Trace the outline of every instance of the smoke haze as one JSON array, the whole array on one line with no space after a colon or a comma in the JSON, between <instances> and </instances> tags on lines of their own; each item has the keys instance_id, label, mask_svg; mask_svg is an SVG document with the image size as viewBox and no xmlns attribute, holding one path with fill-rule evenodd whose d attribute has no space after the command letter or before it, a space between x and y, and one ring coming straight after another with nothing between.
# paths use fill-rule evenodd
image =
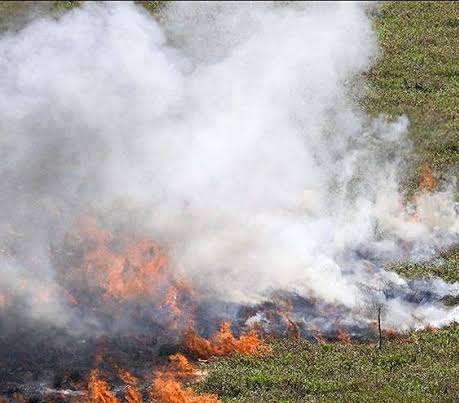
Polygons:
<instances>
[{"instance_id":1,"label":"smoke haze","mask_svg":"<svg viewBox=\"0 0 459 403\"><path fill-rule=\"evenodd\" d=\"M454 201L454 184L435 193L423 193L407 204L400 189L410 144L406 137L410 124L404 115L393 121L369 118L355 101L364 88L359 75L370 68L378 56L377 40L365 4L343 3L278 5L266 3L193 3L169 4L158 23L141 8L130 3L86 4L56 20L39 18L18 32L5 32L0 38L0 128L2 189L0 203L1 289L14 290L26 314L65 327L73 326L72 311L56 279L56 268L50 256L81 216L94 215L110 229L125 228L153 239L167 249L174 267L188 276L203 295L241 304L259 304L281 289L346 312L340 320L359 323L373 320L375 303L384 306L388 325L401 329L449 322L459 317L459 312L436 301L445 294L458 292L458 285L448 285L439 280L408 282L383 268L392 261L421 261L458 241L459 224ZM405 296L424 289L435 295L434 301L414 302ZM44 303L39 297L45 289L50 294Z\"/></svg>"}]
</instances>

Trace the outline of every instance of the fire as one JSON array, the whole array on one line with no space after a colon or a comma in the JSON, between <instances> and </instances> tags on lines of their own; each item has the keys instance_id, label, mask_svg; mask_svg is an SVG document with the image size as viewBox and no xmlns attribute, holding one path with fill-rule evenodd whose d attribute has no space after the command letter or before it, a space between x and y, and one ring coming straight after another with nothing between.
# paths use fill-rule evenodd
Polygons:
<instances>
[{"instance_id":1,"label":"fire","mask_svg":"<svg viewBox=\"0 0 459 403\"><path fill-rule=\"evenodd\" d=\"M183 279L175 279L174 284L169 286L169 289L165 295L163 301L160 306L161 309L167 312L170 319L170 323L169 325L171 329L177 330L177 329L180 324L182 329L192 326L193 322L193 314L188 311L188 315L183 313L183 307L187 305L190 309L190 298L193 302L196 296L194 290L189 282ZM187 296L187 302L184 302L183 296Z\"/></svg>"},{"instance_id":2,"label":"fire","mask_svg":"<svg viewBox=\"0 0 459 403\"><path fill-rule=\"evenodd\" d=\"M286 310L279 309L278 314L283 318L287 325L287 337L299 340L301 337L301 332L299 327L297 323L293 320L291 318L289 314Z\"/></svg>"},{"instance_id":3,"label":"fire","mask_svg":"<svg viewBox=\"0 0 459 403\"><path fill-rule=\"evenodd\" d=\"M4 294L0 293L0 309L2 309L6 307L7 303L7 298ZM0 402L1 403L1 400Z\"/></svg>"},{"instance_id":4,"label":"fire","mask_svg":"<svg viewBox=\"0 0 459 403\"><path fill-rule=\"evenodd\" d=\"M151 394L153 398L165 403L221 403L217 395L210 394L200 395L193 391L192 388L182 385L181 380L185 378L191 379L203 374L196 366L189 362L183 354L177 353L169 357L170 364L163 370L158 370L151 386ZM100 379L99 374L97 370L93 370L90 376L88 386L88 403L121 403L110 389L107 382ZM125 386L124 400L128 403L143 403L142 395L139 389L139 383L138 379L128 372L118 368L118 374Z\"/></svg>"},{"instance_id":5,"label":"fire","mask_svg":"<svg viewBox=\"0 0 459 403\"><path fill-rule=\"evenodd\" d=\"M351 337L349 333L344 329L339 329L338 332L337 338L341 343L348 344L352 343Z\"/></svg>"},{"instance_id":6,"label":"fire","mask_svg":"<svg viewBox=\"0 0 459 403\"><path fill-rule=\"evenodd\" d=\"M421 167L421 177L420 186L419 184L420 191L433 192L437 187L437 180L433 174L433 172L431 168L427 163L423 163Z\"/></svg>"},{"instance_id":7,"label":"fire","mask_svg":"<svg viewBox=\"0 0 459 403\"><path fill-rule=\"evenodd\" d=\"M397 331L393 329L384 329L382 332L383 335L385 339L390 340L396 340L396 339L401 337L401 334Z\"/></svg>"},{"instance_id":8,"label":"fire","mask_svg":"<svg viewBox=\"0 0 459 403\"><path fill-rule=\"evenodd\" d=\"M438 330L439 329L434 326L430 324L426 326L424 330L429 333L436 333Z\"/></svg>"},{"instance_id":9,"label":"fire","mask_svg":"<svg viewBox=\"0 0 459 403\"><path fill-rule=\"evenodd\" d=\"M326 340L322 333L318 329L314 329L312 333L313 337L314 337L318 344L326 344Z\"/></svg>"},{"instance_id":10,"label":"fire","mask_svg":"<svg viewBox=\"0 0 459 403\"><path fill-rule=\"evenodd\" d=\"M26 399L21 393L17 392L12 395L13 400L18 403L26 403Z\"/></svg>"},{"instance_id":11,"label":"fire","mask_svg":"<svg viewBox=\"0 0 459 403\"><path fill-rule=\"evenodd\" d=\"M166 369L162 371L158 371L154 379L151 390L152 397L164 403L222 403L217 395L211 394L198 395L192 388L184 386L181 382L184 378L195 378L203 373L197 367L189 362L189 360L182 354L178 353L173 355L169 356L170 363Z\"/></svg>"},{"instance_id":12,"label":"fire","mask_svg":"<svg viewBox=\"0 0 459 403\"><path fill-rule=\"evenodd\" d=\"M169 356L169 360L171 364L171 369L173 370L177 377L189 377L199 375L200 373L199 369L195 365L191 364L187 358L182 354L178 353L173 355Z\"/></svg>"},{"instance_id":13,"label":"fire","mask_svg":"<svg viewBox=\"0 0 459 403\"><path fill-rule=\"evenodd\" d=\"M73 254L76 258L69 270L62 270L63 282L69 275L69 287L64 287L69 304L75 306L85 304L85 294L80 295L78 288L80 283L85 287L94 287L101 298L95 302L94 309L102 309L125 302L132 303L140 302L146 307L151 306L152 314L159 311L161 315L166 317L168 330L183 336L184 347L196 357L207 359L211 357L235 354L250 355L261 355L270 351L255 330L248 331L238 337L233 334L230 322L222 322L219 330L209 340L201 336L194 330L193 325L196 319L193 307L198 297L190 282L176 273L171 265L164 249L151 240L132 237L125 234L113 233L102 229L94 219L86 218L81 222L78 234L71 234L71 241L78 240ZM168 366L157 371L150 386L151 396L162 403L222 403L217 395L210 394L199 395L184 382L196 381L205 374L196 364L189 361L185 355L178 353L170 356ZM102 345L96 356L95 369L107 362L116 369L119 379L124 383L124 397L118 397L107 381L101 378L99 369L92 370L88 380L87 403L144 403L138 379L109 360L101 338ZM299 328L285 313L284 317L288 326L288 332L299 338Z\"/></svg>"},{"instance_id":14,"label":"fire","mask_svg":"<svg viewBox=\"0 0 459 403\"><path fill-rule=\"evenodd\" d=\"M161 280L168 262L165 254L154 242L147 240L143 240L135 244L129 246L121 253L114 253L106 243L100 244L96 243L86 257L85 267L87 271L93 273L97 278L100 285L105 291L106 298L111 298L121 300L128 300L140 297L146 297L151 293L152 287L155 281Z\"/></svg>"},{"instance_id":15,"label":"fire","mask_svg":"<svg viewBox=\"0 0 459 403\"><path fill-rule=\"evenodd\" d=\"M174 314L179 315L180 313L180 308L179 308L177 303L178 297L178 289L175 287L171 287L168 292L165 299L164 304L162 304L162 308L169 308Z\"/></svg>"},{"instance_id":16,"label":"fire","mask_svg":"<svg viewBox=\"0 0 459 403\"><path fill-rule=\"evenodd\" d=\"M97 370L93 370L90 375L88 388L90 400L91 403L119 403L119 401L116 397L114 393L110 391L108 383L100 379L99 375Z\"/></svg>"},{"instance_id":17,"label":"fire","mask_svg":"<svg viewBox=\"0 0 459 403\"><path fill-rule=\"evenodd\" d=\"M221 403L221 401L216 394L208 394L200 395L195 392L189 387L184 386L174 378L174 376L167 372L163 373L159 373L155 378L152 387L152 397L159 400L164 403Z\"/></svg>"},{"instance_id":18,"label":"fire","mask_svg":"<svg viewBox=\"0 0 459 403\"><path fill-rule=\"evenodd\" d=\"M269 348L263 342L253 330L245 334L241 335L239 339L235 338L231 330L231 323L226 321L221 324L219 331L209 340L198 335L193 329L189 329L185 335L185 344L188 350L201 358L209 358L213 356L224 356L236 353L244 355L260 355L269 352Z\"/></svg>"},{"instance_id":19,"label":"fire","mask_svg":"<svg viewBox=\"0 0 459 403\"><path fill-rule=\"evenodd\" d=\"M138 239L128 234L114 234L101 228L95 219L87 217L81 220L77 233L78 245L77 254L83 256L80 262L66 272L79 273L85 280L84 286L91 286L102 291L103 301L108 302L114 301L121 302L148 302L154 305L157 309L166 310L172 323L170 327L177 328L177 323L183 322L182 308L184 304L184 299L194 296L191 284L175 272L164 249L150 239ZM76 305L79 301L69 291L69 304Z\"/></svg>"},{"instance_id":20,"label":"fire","mask_svg":"<svg viewBox=\"0 0 459 403\"><path fill-rule=\"evenodd\" d=\"M143 403L142 396L138 388L138 379L126 371L120 371L119 374L120 377L126 386L125 391L125 399L127 403Z\"/></svg>"},{"instance_id":21,"label":"fire","mask_svg":"<svg viewBox=\"0 0 459 403\"><path fill-rule=\"evenodd\" d=\"M383 329L382 334L384 339L389 341L396 342L400 344L410 344L415 342L415 339L410 334L398 332L397 330L393 329Z\"/></svg>"}]
</instances>

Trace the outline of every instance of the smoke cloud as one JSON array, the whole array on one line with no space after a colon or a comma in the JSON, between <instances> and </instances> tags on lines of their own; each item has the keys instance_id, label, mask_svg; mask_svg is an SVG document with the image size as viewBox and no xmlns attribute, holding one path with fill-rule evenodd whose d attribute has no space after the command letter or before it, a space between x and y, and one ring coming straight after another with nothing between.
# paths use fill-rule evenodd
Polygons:
<instances>
[{"instance_id":1,"label":"smoke cloud","mask_svg":"<svg viewBox=\"0 0 459 403\"><path fill-rule=\"evenodd\" d=\"M374 304L383 305L389 324L400 329L446 323L459 317L458 309L447 308L435 300L448 293L458 293L458 285L448 285L439 280L410 282L384 269L392 261L421 261L458 241L459 222L455 208L453 185L437 192L421 194L407 204L400 186L410 145L406 136L410 124L404 115L394 121L366 116L357 103L362 84L358 76L370 68L378 56L377 40L366 7L361 4L295 4L287 6L267 3L173 3L164 10L159 23L140 8L132 3L86 4L56 20L39 18L17 32L6 32L0 38L0 137L2 190L0 204L1 288L14 290L26 315L71 327L73 314L56 279L56 268L49 255L82 216L92 214L110 228L126 228L149 237L167 248L175 268L187 274L201 293L226 301L247 304L259 304L281 289L346 311L345 322L369 322ZM406 297L427 290L437 298L423 303ZM37 302L44 289L50 296Z\"/></svg>"}]
</instances>

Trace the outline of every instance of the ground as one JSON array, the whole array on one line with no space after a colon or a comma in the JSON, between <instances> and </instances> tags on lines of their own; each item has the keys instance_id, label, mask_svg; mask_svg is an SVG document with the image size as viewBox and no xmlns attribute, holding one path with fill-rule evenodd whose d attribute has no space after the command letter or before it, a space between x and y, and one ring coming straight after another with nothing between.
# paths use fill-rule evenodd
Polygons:
<instances>
[{"instance_id":1,"label":"ground","mask_svg":"<svg viewBox=\"0 0 459 403\"><path fill-rule=\"evenodd\" d=\"M226 402L248 403L256 402L271 403L318 402L322 403L367 402L417 402L459 402L459 328L451 327L436 332L426 331L412 334L400 340L388 342L381 349L369 344L315 344L305 341L284 340L273 342L273 353L265 358L251 358L237 357L220 359L211 363L209 367L209 376L199 389L203 391L216 393Z\"/></svg>"},{"instance_id":2,"label":"ground","mask_svg":"<svg viewBox=\"0 0 459 403\"><path fill-rule=\"evenodd\" d=\"M306 341L284 340L272 340L273 352L264 358L233 357L215 360L208 364L209 377L195 388L203 391L216 393L226 402L275 402L279 403L296 402L459 402L459 327L451 326L437 331L427 330L410 334L392 341L386 340L381 350L370 344L313 344ZM406 193L414 192L419 184L419 167L424 163L428 164L439 181L456 172L459 165L459 32L459 2L395 2L382 4L375 12L375 27L378 33L382 52L374 68L365 75L370 90L363 102L365 109L375 115L382 113L395 117L404 113L410 118L410 137L414 145L413 160ZM394 266L396 270L408 277L437 275L451 282L459 280L459 249L444 252L442 265L431 263ZM11 29L29 19L25 9L26 3L1 1L0 6L0 30ZM37 13L50 12L57 16L68 9L77 6L79 2L47 2L46 6L37 7ZM160 2L141 2L153 14L157 12Z\"/></svg>"},{"instance_id":3,"label":"ground","mask_svg":"<svg viewBox=\"0 0 459 403\"><path fill-rule=\"evenodd\" d=\"M203 391L216 393L226 402L242 403L345 402L361 403L400 402L459 402L459 327L452 326L435 332L428 330L411 334L401 340L387 341L381 350L370 344L312 344L305 341L277 341L273 343L273 354L264 358L247 358L237 357L220 359L209 364L209 378L199 387ZM375 24L382 50L379 61L366 76L370 88L363 105L372 115L383 113L395 117L405 113L410 119L410 137L414 145L413 165L408 192L416 190L419 184L419 166L427 162L439 180L456 171L459 158L459 64L459 2L394 2L384 4L376 11ZM408 278L437 275L450 282L459 281L459 249L444 252L442 265L432 263L404 265L398 265L394 268Z\"/></svg>"}]
</instances>

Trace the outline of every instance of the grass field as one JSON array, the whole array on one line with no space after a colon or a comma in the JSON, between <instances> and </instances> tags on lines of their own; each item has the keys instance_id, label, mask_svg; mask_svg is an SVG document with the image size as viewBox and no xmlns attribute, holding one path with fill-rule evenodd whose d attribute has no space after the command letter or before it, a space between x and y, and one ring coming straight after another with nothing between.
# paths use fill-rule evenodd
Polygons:
<instances>
[{"instance_id":1,"label":"grass field","mask_svg":"<svg viewBox=\"0 0 459 403\"><path fill-rule=\"evenodd\" d=\"M375 21L376 27L383 52L379 62L367 77L371 83L372 89L366 101L366 107L371 112L377 114L382 112L396 117L404 113L408 115L411 123L410 134L420 157L429 162L438 173L449 165L459 163L459 114L457 98L459 94L459 55L456 50L459 45L459 5L454 2L396 2L382 5Z\"/></svg>"},{"instance_id":2,"label":"grass field","mask_svg":"<svg viewBox=\"0 0 459 403\"><path fill-rule=\"evenodd\" d=\"M263 358L234 357L215 360L208 365L209 377L196 388L202 391L216 393L226 402L242 403L347 402L359 403L370 402L459 402L459 327L452 326L435 332L428 330L411 334L401 339L386 342L381 350L370 344L312 344L306 341L285 340L272 342L273 353ZM410 136L414 144L413 169L410 184L412 192L419 184L418 167L427 162L440 180L448 174L457 172L459 160L459 2L395 2L381 5L375 16L375 27L378 33L382 52L377 64L366 76L370 91L364 101L365 108L372 114L384 113L394 117L406 113L411 121ZM408 277L437 275L450 282L459 280L459 250L444 254L442 264L418 264L395 266L396 270ZM27 21L28 15L25 8L31 6L20 2L0 2L0 29L4 30ZM74 6L78 2L48 2L46 6L37 7L37 13L46 12L58 14ZM155 13L158 7L158 2L143 2L146 8Z\"/></svg>"},{"instance_id":3,"label":"grass field","mask_svg":"<svg viewBox=\"0 0 459 403\"><path fill-rule=\"evenodd\" d=\"M274 348L272 354L262 359L238 357L220 359L212 363L209 368L209 376L199 389L203 391L217 393L227 402L299 403L312 402L334 403L354 402L404 402L459 402L459 329L452 327L432 333L427 331L412 334L406 339L389 342L380 350L373 345L365 344L345 345L337 343L320 345L301 341L281 341L272 343Z\"/></svg>"},{"instance_id":4,"label":"grass field","mask_svg":"<svg viewBox=\"0 0 459 403\"><path fill-rule=\"evenodd\" d=\"M224 401L237 403L274 402L282 403L305 402L329 403L398 402L459 402L459 327L452 326L435 332L426 331L410 334L407 339L386 342L381 350L369 344L344 345L336 344L314 345L305 341L280 341L273 343L273 354L262 359L236 357L217 360L209 365L209 378L199 387L203 391L217 393ZM410 134L414 147L412 191L419 185L418 167L425 161L429 164L440 181L444 176L456 171L459 160L459 38L459 2L394 2L383 4L374 19L382 51L378 64L366 75L371 89L363 104L369 112L376 115L383 113L393 117L406 113L411 121ZM408 277L439 276L450 282L459 281L459 251L453 250L444 255L442 264L416 264L395 266L397 271Z\"/></svg>"}]
</instances>

